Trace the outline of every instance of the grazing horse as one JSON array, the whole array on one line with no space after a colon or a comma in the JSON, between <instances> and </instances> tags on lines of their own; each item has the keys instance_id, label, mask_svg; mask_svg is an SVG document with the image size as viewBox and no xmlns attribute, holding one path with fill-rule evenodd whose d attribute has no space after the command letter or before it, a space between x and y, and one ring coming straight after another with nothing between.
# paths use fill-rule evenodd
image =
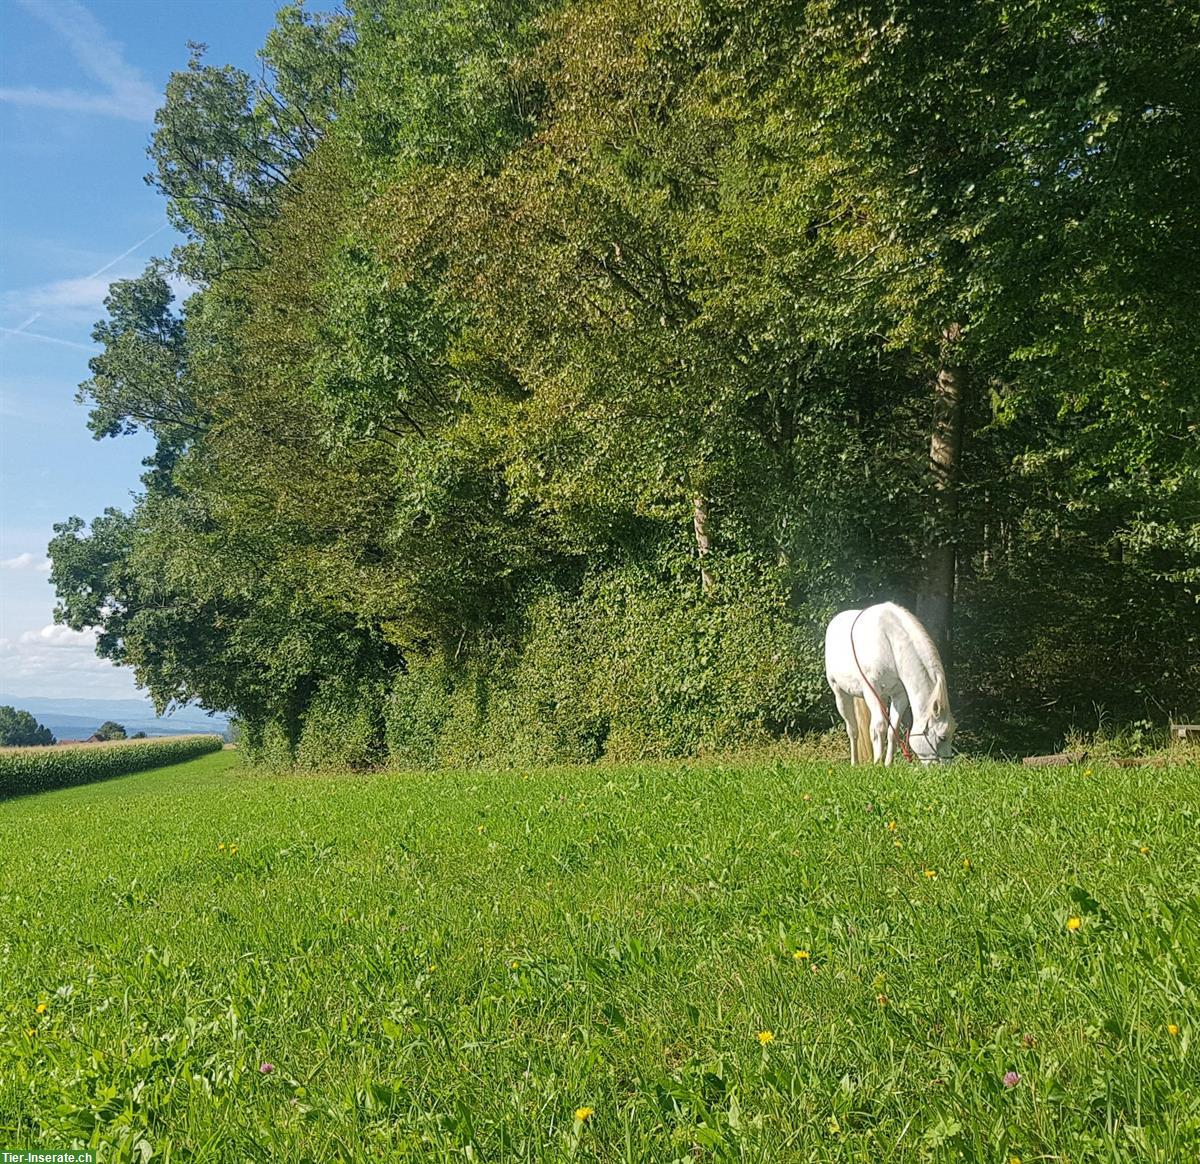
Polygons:
<instances>
[{"instance_id":1,"label":"grazing horse","mask_svg":"<svg viewBox=\"0 0 1200 1164\"><path fill-rule=\"evenodd\" d=\"M945 671L935 644L918 620L910 612L891 602L842 612L830 620L825 639L826 676L849 735L852 765L865 761L868 748L875 761L891 765L896 738L902 738L904 714L911 706L914 724L908 738L912 753L924 764L949 761L956 724L950 709Z\"/></svg>"}]
</instances>

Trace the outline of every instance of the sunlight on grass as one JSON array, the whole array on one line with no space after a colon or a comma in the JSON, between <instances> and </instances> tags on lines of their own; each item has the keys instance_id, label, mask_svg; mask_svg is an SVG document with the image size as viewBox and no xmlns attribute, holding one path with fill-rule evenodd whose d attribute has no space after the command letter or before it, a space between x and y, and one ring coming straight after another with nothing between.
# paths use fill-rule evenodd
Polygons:
<instances>
[{"instance_id":1,"label":"sunlight on grass","mask_svg":"<svg viewBox=\"0 0 1200 1164\"><path fill-rule=\"evenodd\" d=\"M1195 843L1200 792L1194 769L1050 771L967 763L942 771L831 768L828 764L689 764L522 771L273 777L246 772L229 752L159 771L0 805L5 932L0 990L0 1142L11 1145L103 1145L107 1161L170 1156L224 1161L361 1159L594 1161L1039 1159L1180 1161L1200 1153L1200 1082L1195 1051L1200 856Z\"/></svg>"}]
</instances>

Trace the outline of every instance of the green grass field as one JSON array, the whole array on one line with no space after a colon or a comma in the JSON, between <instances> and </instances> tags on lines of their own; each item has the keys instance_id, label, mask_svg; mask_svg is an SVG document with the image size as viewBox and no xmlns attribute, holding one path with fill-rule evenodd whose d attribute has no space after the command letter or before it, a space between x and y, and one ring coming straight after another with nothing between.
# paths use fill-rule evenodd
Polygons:
<instances>
[{"instance_id":1,"label":"green grass field","mask_svg":"<svg viewBox=\"0 0 1200 1164\"><path fill-rule=\"evenodd\" d=\"M1042 770L968 763L937 771L750 762L535 771L269 777L248 771L227 751L166 769L0 804L0 1149L99 1145L101 1160L850 1161L1186 1161L1200 1158L1200 779L1195 768Z\"/></svg>"}]
</instances>

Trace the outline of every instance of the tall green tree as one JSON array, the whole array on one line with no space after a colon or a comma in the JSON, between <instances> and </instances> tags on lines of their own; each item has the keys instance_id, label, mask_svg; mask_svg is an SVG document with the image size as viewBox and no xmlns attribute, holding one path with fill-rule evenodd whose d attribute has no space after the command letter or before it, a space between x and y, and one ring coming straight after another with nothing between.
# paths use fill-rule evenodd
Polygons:
<instances>
[{"instance_id":1,"label":"tall green tree","mask_svg":"<svg viewBox=\"0 0 1200 1164\"><path fill-rule=\"evenodd\" d=\"M55 744L56 740L52 733L38 722L29 712L17 709L9 705L0 706L0 746L6 747L23 746L47 746Z\"/></svg>"},{"instance_id":2,"label":"tall green tree","mask_svg":"<svg viewBox=\"0 0 1200 1164\"><path fill-rule=\"evenodd\" d=\"M205 45L193 44L187 69L173 74L167 85L165 103L156 115L156 128L149 151L155 169L146 179L166 196L172 224L192 239L176 256L177 269L196 283L205 283L225 269L259 263L261 231L275 217L281 195L295 179L295 171L320 140L349 81L355 39L346 15L310 16L298 1L281 9L259 55L264 69L259 79L231 66L210 66L204 62Z\"/></svg>"},{"instance_id":3,"label":"tall green tree","mask_svg":"<svg viewBox=\"0 0 1200 1164\"><path fill-rule=\"evenodd\" d=\"M264 81L194 61L172 80L152 149L158 183L191 240L173 262L200 289L176 312L162 266L114 286L85 397L97 436L149 428L159 445L134 511L60 525L51 554L64 621L98 628L100 652L132 667L160 704L193 698L243 717L249 739L310 755L316 739L340 735L353 764L378 754L384 712L432 706L482 753L536 707L574 756L644 733L641 746L687 749L735 724L770 731L818 722L823 689L813 646L831 609L887 597L915 604L953 656L967 714L1029 731L1056 730L1099 701L1130 715L1170 711L1195 685L1200 646L1200 443L1195 438L1197 300L1195 14L1136 2L1007 5L663 2L494 0L479 4L359 0L336 18L286 8L264 51ZM642 716L661 691L679 725ZM580 707L580 725L555 720L562 706ZM565 664L549 643L581 643Z\"/></svg>"}]
</instances>

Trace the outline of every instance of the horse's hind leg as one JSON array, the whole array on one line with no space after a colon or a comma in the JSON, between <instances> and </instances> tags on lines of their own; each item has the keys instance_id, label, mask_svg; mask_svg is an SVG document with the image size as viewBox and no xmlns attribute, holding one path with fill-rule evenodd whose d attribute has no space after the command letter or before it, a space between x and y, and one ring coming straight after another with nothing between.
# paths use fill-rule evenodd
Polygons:
<instances>
[{"instance_id":1,"label":"horse's hind leg","mask_svg":"<svg viewBox=\"0 0 1200 1164\"><path fill-rule=\"evenodd\" d=\"M849 739L850 749L850 762L853 766L859 763L857 733L857 725L854 704L854 697L844 692L839 688L831 684L838 710L844 721Z\"/></svg>"}]
</instances>

